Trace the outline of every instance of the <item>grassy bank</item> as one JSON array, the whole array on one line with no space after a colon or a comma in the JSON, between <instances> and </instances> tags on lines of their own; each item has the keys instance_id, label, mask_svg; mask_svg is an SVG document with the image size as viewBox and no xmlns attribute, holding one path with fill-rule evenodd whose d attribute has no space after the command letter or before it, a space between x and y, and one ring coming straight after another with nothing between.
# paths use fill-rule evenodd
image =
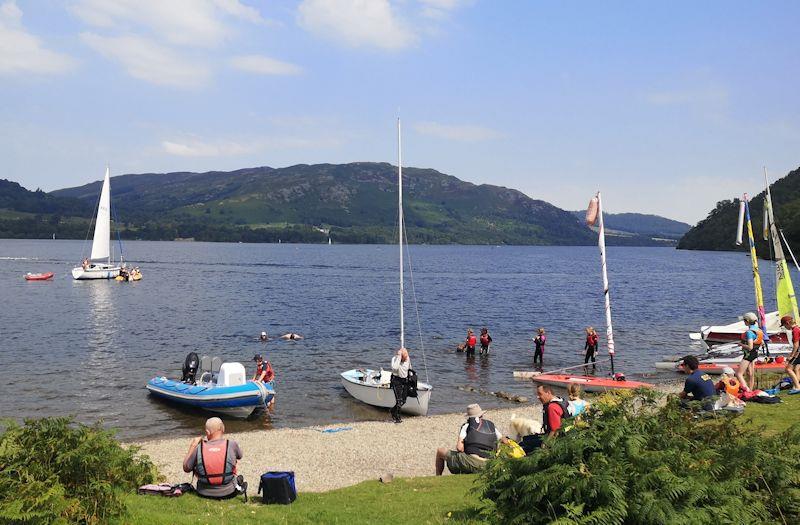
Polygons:
<instances>
[{"instance_id":1,"label":"grassy bank","mask_svg":"<svg viewBox=\"0 0 800 525\"><path fill-rule=\"evenodd\" d=\"M386 485L374 480L353 486L324 493L302 493L292 505L264 505L257 503L243 504L242 499L214 501L188 495L177 498L132 495L127 498L129 514L118 523L150 525L169 524L271 523L315 524L320 523L440 523L448 521L448 512L456 516L463 516L480 503L477 496L471 492L476 475L452 476L398 479ZM257 480L249 492L253 497L257 486Z\"/></svg>"}]
</instances>

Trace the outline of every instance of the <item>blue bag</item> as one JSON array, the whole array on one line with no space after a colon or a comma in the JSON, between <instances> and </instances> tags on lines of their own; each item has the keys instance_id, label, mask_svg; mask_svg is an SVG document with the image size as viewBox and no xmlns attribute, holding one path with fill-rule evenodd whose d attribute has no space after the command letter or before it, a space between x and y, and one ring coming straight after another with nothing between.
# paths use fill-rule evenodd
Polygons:
<instances>
[{"instance_id":1,"label":"blue bag","mask_svg":"<svg viewBox=\"0 0 800 525\"><path fill-rule=\"evenodd\" d=\"M262 493L262 502L266 504L290 504L296 499L297 495L295 485L295 481L294 472L290 471L286 472L272 471L261 475L257 493Z\"/></svg>"}]
</instances>

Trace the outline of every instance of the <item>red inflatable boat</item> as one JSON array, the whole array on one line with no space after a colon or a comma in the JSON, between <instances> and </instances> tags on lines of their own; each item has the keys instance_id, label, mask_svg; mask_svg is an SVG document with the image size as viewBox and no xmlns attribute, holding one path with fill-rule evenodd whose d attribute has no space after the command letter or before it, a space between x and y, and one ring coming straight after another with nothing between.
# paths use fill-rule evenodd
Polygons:
<instances>
[{"instance_id":1,"label":"red inflatable boat","mask_svg":"<svg viewBox=\"0 0 800 525\"><path fill-rule=\"evenodd\" d=\"M46 273L29 273L25 274L24 278L29 281L41 281L48 280L54 277L54 272L48 272Z\"/></svg>"}]
</instances>

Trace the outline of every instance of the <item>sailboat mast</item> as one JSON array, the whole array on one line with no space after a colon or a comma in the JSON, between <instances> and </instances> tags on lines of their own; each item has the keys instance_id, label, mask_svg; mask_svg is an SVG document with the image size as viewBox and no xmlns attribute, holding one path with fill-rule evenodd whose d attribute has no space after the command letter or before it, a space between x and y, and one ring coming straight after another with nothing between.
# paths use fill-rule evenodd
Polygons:
<instances>
[{"instance_id":1,"label":"sailboat mast","mask_svg":"<svg viewBox=\"0 0 800 525\"><path fill-rule=\"evenodd\" d=\"M398 145L398 211L399 251L400 313L400 347L405 349L404 338L404 279L403 272L404 268L403 249L404 222L403 209L403 194L402 171L402 149L401 122L398 116L397 123Z\"/></svg>"},{"instance_id":2,"label":"sailboat mast","mask_svg":"<svg viewBox=\"0 0 800 525\"><path fill-rule=\"evenodd\" d=\"M775 259L776 285L775 291L779 316L791 315L794 319L798 319L798 307L795 293L785 255L782 248L781 239L775 221L767 170L764 166L765 192L765 206L767 223L764 227L765 232L768 232L772 243Z\"/></svg>"},{"instance_id":3,"label":"sailboat mast","mask_svg":"<svg viewBox=\"0 0 800 525\"><path fill-rule=\"evenodd\" d=\"M763 294L759 270L754 236L753 231L749 205L749 198L747 194L744 194L743 197L745 213L745 220L747 229L752 265L757 312L759 319L759 325L762 329L765 341L769 341L766 325L765 311L763 298Z\"/></svg>"},{"instance_id":4,"label":"sailboat mast","mask_svg":"<svg viewBox=\"0 0 800 525\"><path fill-rule=\"evenodd\" d=\"M608 278L607 273L605 240L601 193L597 192L599 231L598 242L601 258L602 277L603 283L605 308L606 326L606 334L608 350L611 360L612 375L613 373L613 359L615 351L611 313L610 295Z\"/></svg>"}]
</instances>

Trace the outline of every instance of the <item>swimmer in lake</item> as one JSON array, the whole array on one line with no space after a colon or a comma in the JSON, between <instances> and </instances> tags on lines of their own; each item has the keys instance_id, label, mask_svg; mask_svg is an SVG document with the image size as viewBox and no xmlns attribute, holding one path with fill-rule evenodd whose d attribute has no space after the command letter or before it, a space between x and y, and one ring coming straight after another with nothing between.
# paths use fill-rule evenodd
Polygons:
<instances>
[{"instance_id":1,"label":"swimmer in lake","mask_svg":"<svg viewBox=\"0 0 800 525\"><path fill-rule=\"evenodd\" d=\"M304 337L299 334L290 332L281 336L280 338L286 340L302 340L303 338Z\"/></svg>"}]
</instances>

